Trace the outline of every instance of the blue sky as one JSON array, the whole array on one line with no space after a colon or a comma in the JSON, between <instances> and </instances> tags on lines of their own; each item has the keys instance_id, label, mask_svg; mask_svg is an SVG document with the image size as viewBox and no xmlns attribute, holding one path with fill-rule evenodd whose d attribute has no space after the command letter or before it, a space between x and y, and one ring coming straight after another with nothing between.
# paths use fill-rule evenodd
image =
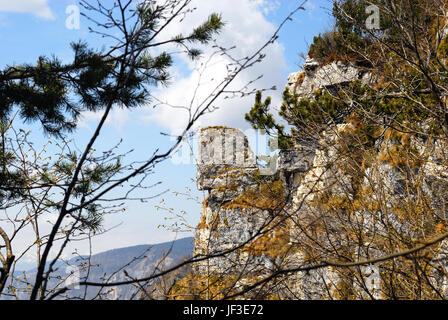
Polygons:
<instances>
[{"instance_id":1,"label":"blue sky","mask_svg":"<svg viewBox=\"0 0 448 320\"><path fill-rule=\"evenodd\" d=\"M97 48L102 46L102 41L88 32L86 21L81 18L80 30L66 29L66 7L77 3L72 0L0 0L0 41L2 45L0 52L0 66L35 62L40 55L54 55L64 60L71 58L70 42L84 39ZM126 213L106 217L105 226L116 228L96 239L93 247L94 253L113 248L146 243L156 243L172 239L177 235L157 226L168 222L164 219L171 215L155 208L163 198L176 212L185 211L184 215L189 224L196 225L200 216L200 204L181 196L176 197L172 191L183 192L187 186L202 200L203 196L192 181L196 173L194 164L175 164L169 160L158 167L153 181L163 181L156 191L171 190L164 196L146 203L128 203ZM278 104L289 73L298 71L301 60L298 53L307 51L307 46L318 33L332 26L327 11L322 8L330 6L328 0L310 0L306 5L306 11L301 11L296 14L293 21L288 22L280 34L279 42L266 52L267 56L262 65L242 76L242 83L263 74L263 78L255 85L261 87L277 86L277 91L269 92L274 102ZM276 27L300 2L290 0L195 0L197 7L193 21L202 21L211 10L221 13L227 24L221 38L224 44L235 44L239 48L236 54L246 54L266 40ZM136 150L128 157L129 161L146 159L157 147L168 148L171 140L159 132L174 133L182 124L182 114L163 107L144 106L136 111L117 110L105 127L96 149L104 150L123 139L122 150ZM226 125L246 130L250 127L244 122L244 115L250 108L253 96L246 100L234 99L223 104L219 110L202 121L200 125ZM173 79L170 87L164 90L154 89L160 98L171 98L175 102L184 100L194 79L190 63L180 58L173 70ZM76 143L81 149L98 121L98 114L86 114L74 136ZM38 125L30 125L39 141L45 141ZM86 251L86 245L80 244L79 251ZM176 237L189 236L193 233L185 233ZM173 33L179 27L173 26Z\"/></svg>"}]
</instances>

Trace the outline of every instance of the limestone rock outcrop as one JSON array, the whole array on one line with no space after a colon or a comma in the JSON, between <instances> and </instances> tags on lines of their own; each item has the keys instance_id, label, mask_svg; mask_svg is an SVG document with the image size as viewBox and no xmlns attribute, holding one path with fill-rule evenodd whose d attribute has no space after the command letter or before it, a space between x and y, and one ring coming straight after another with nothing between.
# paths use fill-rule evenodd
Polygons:
<instances>
[{"instance_id":1,"label":"limestone rock outcrop","mask_svg":"<svg viewBox=\"0 0 448 320\"><path fill-rule=\"evenodd\" d=\"M225 127L209 127L201 130L199 137L199 156L197 176L198 190L208 190L228 184L221 179L227 180L221 173L227 169L256 169L257 165L254 154L250 148L247 138L241 130ZM243 185L246 184L243 180L239 182Z\"/></svg>"},{"instance_id":2,"label":"limestone rock outcrop","mask_svg":"<svg viewBox=\"0 0 448 320\"><path fill-rule=\"evenodd\" d=\"M307 58L302 71L292 73L288 76L287 87L291 92L295 92L300 96L306 98L310 98L316 90L323 89L330 89L335 86L347 84L356 80L359 80L363 83L368 83L373 81L371 74L352 64L345 64L340 61L334 61L324 66L320 66L318 62L310 58Z\"/></svg>"},{"instance_id":3,"label":"limestone rock outcrop","mask_svg":"<svg viewBox=\"0 0 448 320\"><path fill-rule=\"evenodd\" d=\"M208 190L208 198L204 201L201 216L201 221L197 228L194 254L201 255L209 255L238 247L245 242L250 240L263 225L268 218L268 210L253 208L238 199L251 192L258 193L260 185L259 171L253 152L248 145L247 139L242 132L236 129L217 127L210 127L202 129L199 137L200 151L198 169L198 189L203 190ZM200 272L217 272L233 270L237 271L243 265L256 267L260 265L269 268L270 262L262 257L252 257L242 250L236 250L223 258L219 257L208 260L203 264L198 265Z\"/></svg>"},{"instance_id":4,"label":"limestone rock outcrop","mask_svg":"<svg viewBox=\"0 0 448 320\"><path fill-rule=\"evenodd\" d=\"M279 151L275 175L262 175L255 156L242 132L236 129L217 127L204 128L199 136L200 150L197 176L198 188L209 192L201 212L201 219L196 231L194 255L199 256L218 255L195 265L199 274L242 274L237 282L242 286L279 270L304 268L317 262L309 257L311 250L308 244L311 237L320 245L339 250L346 250L354 260L374 259L390 253L387 244L376 240L391 237L391 230L411 243L418 237L414 220L402 208L422 205L420 199L427 199L428 207L434 214L418 218L419 223L424 223L426 230L435 232L436 224L432 217L447 218L448 186L446 143L421 137L417 138L402 133L376 143L376 154L362 154L362 158L352 150L341 153L348 145L357 128L355 124L347 122L324 131L316 144L298 144L292 149ZM346 271L331 267L296 273L278 282L269 291L277 298L308 299L331 299L346 298L345 294L355 299L381 299L384 280L381 275L386 268L384 263L358 266L350 275L350 294L345 292L348 285ZM357 80L367 84L373 81L371 75L353 65L335 62L322 66L308 58L302 72L290 74L287 86L301 97L309 98L316 89L327 89ZM433 258L439 274L431 281L440 288L441 294L448 296L447 274L439 271L447 267L448 242L444 241ZM404 166L397 157L405 148L419 154L419 162L408 159ZM357 227L365 239L355 241ZM412 188L419 191L414 194L410 192Z\"/></svg>"}]
</instances>

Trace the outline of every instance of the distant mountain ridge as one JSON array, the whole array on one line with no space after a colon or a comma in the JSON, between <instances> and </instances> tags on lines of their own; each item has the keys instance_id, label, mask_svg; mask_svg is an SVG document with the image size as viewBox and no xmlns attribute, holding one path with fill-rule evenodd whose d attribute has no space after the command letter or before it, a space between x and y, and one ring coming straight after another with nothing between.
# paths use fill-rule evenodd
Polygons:
<instances>
[{"instance_id":1,"label":"distant mountain ridge","mask_svg":"<svg viewBox=\"0 0 448 320\"><path fill-rule=\"evenodd\" d=\"M147 277L182 260L191 256L193 249L193 244L194 238L188 237L172 241L150 245L142 245L132 246L114 249L92 255L90 259L90 263L91 267L88 275L88 281L93 282L114 282L138 278ZM74 299L92 299L96 298L105 299L118 299L123 300L136 299L139 297L137 288L131 285L112 287L100 289L97 287L88 287L86 292L85 287L76 288L71 290L64 296L60 299L76 298ZM53 273L54 278L49 281L48 287L51 288L57 287L61 289L65 284L64 280L75 265L79 267L79 274L81 279L85 280L87 276L87 270L85 267L89 261L85 256L70 259L68 262L58 262L55 268L58 270ZM28 295L24 280L26 274L27 283L33 283L36 269L23 272L21 271L15 272L15 278L14 285L17 289L17 296L21 299L27 299ZM12 299L12 297L3 296L0 299Z\"/></svg>"}]
</instances>

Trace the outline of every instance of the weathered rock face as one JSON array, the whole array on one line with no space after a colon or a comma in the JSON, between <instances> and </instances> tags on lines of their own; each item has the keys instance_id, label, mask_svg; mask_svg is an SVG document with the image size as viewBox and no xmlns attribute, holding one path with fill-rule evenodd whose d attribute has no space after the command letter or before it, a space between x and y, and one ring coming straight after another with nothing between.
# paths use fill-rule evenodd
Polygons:
<instances>
[{"instance_id":1,"label":"weathered rock face","mask_svg":"<svg viewBox=\"0 0 448 320\"><path fill-rule=\"evenodd\" d=\"M258 192L260 185L259 172L254 155L248 144L247 139L241 131L234 129L214 127L202 129L199 139L200 149L198 172L198 187L202 190L208 190L209 195L203 204L201 215L201 221L197 228L194 254L205 255L213 254L238 247L253 238L256 232L263 227L265 222L269 219L269 211L251 207L242 201L238 201L242 195L252 192ZM243 250L237 250L224 256L208 260L202 264L198 264L198 270L202 273L239 271L243 265L253 272L261 266L268 269L272 266L272 262L262 256L252 256Z\"/></svg>"},{"instance_id":2,"label":"weathered rock face","mask_svg":"<svg viewBox=\"0 0 448 320\"><path fill-rule=\"evenodd\" d=\"M225 176L220 175L220 171L227 169L236 169L240 168L245 169L257 169L256 159L255 161L254 153L250 150L247 138L244 133L237 129L222 127L212 127L202 129L199 138L199 156L197 178L198 190L209 190L226 184L226 182L218 179L226 179ZM246 184L244 180L239 182L243 185Z\"/></svg>"},{"instance_id":3,"label":"weathered rock face","mask_svg":"<svg viewBox=\"0 0 448 320\"><path fill-rule=\"evenodd\" d=\"M376 153L362 153L362 161L358 160L360 150L341 152L348 144L347 138L355 134L357 126L352 123L343 123L330 128L322 134L317 143L296 145L293 149L279 152L276 175L261 176L256 160L243 133L236 129L213 127L202 129L200 137L200 157L198 167L198 188L210 192L201 210L201 221L197 228L194 255L221 254L195 266L200 274L244 274L239 281L245 283L251 279L269 274L279 269L304 267L318 262L315 257L311 258L314 249L309 245L311 237L322 246L345 252L354 261L373 259L395 252L396 248L389 248L386 239L390 240L391 234L398 234L410 243L422 236L419 224L425 224L424 230L436 233L434 216L446 221L448 200L447 145L441 141L410 137L403 133L375 144ZM328 267L294 274L275 286L275 297L301 299L332 299L347 298L362 299L383 298L385 294L383 273L390 269L386 262L370 265L363 265L351 270ZM308 59L303 72L290 75L287 85L302 97L310 97L313 91L360 79L367 83L372 80L368 74L360 72L356 67L335 62L322 67ZM440 294L448 296L447 274L440 270L447 270L448 246L446 240L433 255L434 265L440 267L431 281L440 288ZM419 161L398 159L397 155L404 154L407 149L419 154ZM407 214L414 207L416 216ZM364 239L354 241L361 232ZM422 216L421 210L432 212ZM329 255L326 260L338 259Z\"/></svg>"},{"instance_id":4,"label":"weathered rock face","mask_svg":"<svg viewBox=\"0 0 448 320\"><path fill-rule=\"evenodd\" d=\"M363 83L368 83L372 81L370 74L351 64L345 64L339 61L331 63L321 67L319 65L315 60L308 58L307 59L303 67L304 71L289 74L287 86L291 92L295 92L300 96L306 98L310 98L316 90L323 89L330 89L335 86L347 84L356 80L359 80Z\"/></svg>"}]
</instances>

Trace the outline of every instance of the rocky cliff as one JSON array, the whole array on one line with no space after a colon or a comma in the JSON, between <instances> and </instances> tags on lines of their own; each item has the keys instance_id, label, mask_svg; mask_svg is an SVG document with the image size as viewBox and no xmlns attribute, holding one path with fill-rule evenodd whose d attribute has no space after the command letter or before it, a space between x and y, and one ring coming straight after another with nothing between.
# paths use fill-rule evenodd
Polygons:
<instances>
[{"instance_id":1,"label":"rocky cliff","mask_svg":"<svg viewBox=\"0 0 448 320\"><path fill-rule=\"evenodd\" d=\"M391 268L398 268L403 275L409 267L407 260L373 260L420 245L423 239L433 238L445 231L448 180L445 141L380 127L378 137L368 149L359 147L358 141L365 127L355 118L349 118L343 122L330 126L317 137L314 143L297 142L293 148L280 151L274 171L268 174L260 168L244 134L236 129L221 127L204 128L199 135L200 153L198 168L198 188L209 192L201 212L201 220L196 231L194 255L218 255L195 265L197 272L209 278L221 276L232 279L232 290L237 291L271 275L279 275L257 292L256 298L331 299L375 299L389 297L391 289L385 284L392 278ZM363 84L375 83L374 76L353 63L333 62L323 66L308 58L302 71L289 75L287 87L301 98L310 98L318 90L331 91L357 81ZM446 243L442 242L426 254L429 282L440 295L448 295L446 281ZM329 266L307 271L291 272L298 269L320 264ZM346 267L342 264L369 260L375 262ZM406 276L400 281L406 286Z\"/></svg>"}]
</instances>

